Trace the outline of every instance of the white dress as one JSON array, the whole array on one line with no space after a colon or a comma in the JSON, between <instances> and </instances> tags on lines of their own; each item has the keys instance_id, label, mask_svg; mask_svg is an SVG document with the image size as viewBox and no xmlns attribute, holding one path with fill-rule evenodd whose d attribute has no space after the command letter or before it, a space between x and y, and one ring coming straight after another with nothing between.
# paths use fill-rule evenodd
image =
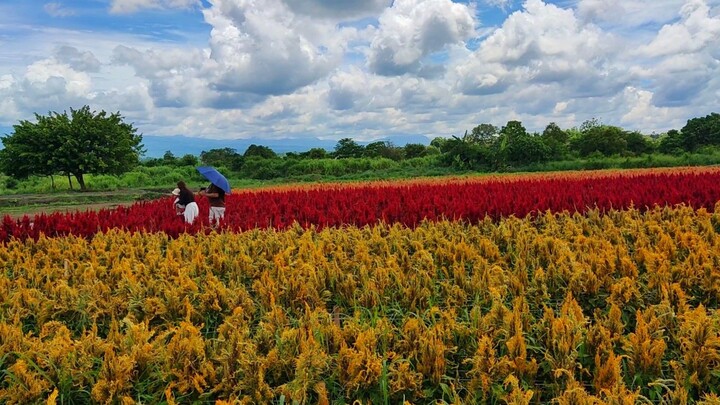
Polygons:
<instances>
[{"instance_id":1,"label":"white dress","mask_svg":"<svg viewBox=\"0 0 720 405\"><path fill-rule=\"evenodd\" d=\"M186 222L191 224L199 214L199 210L198 206L196 202L190 202L192 203L188 203L185 207L184 213L184 217Z\"/></svg>"}]
</instances>

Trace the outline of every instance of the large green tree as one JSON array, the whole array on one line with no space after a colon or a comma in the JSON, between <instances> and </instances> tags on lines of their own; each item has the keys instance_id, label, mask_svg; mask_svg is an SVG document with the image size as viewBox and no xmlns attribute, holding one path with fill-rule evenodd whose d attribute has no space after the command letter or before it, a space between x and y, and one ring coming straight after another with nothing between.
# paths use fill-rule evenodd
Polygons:
<instances>
[{"instance_id":1,"label":"large green tree","mask_svg":"<svg viewBox=\"0 0 720 405\"><path fill-rule=\"evenodd\" d=\"M564 158L568 151L568 144L569 136L567 132L562 130L556 123L552 122L547 125L542 134L541 139L549 149L551 159L559 160Z\"/></svg>"},{"instance_id":2,"label":"large green tree","mask_svg":"<svg viewBox=\"0 0 720 405\"><path fill-rule=\"evenodd\" d=\"M266 159L272 159L277 158L277 154L270 148L266 146L251 144L247 149L244 154L244 158L255 157Z\"/></svg>"},{"instance_id":3,"label":"large green tree","mask_svg":"<svg viewBox=\"0 0 720 405\"><path fill-rule=\"evenodd\" d=\"M626 150L627 152L636 156L639 155L653 152L654 146L650 137L642 134L638 131L623 131L622 136L626 143Z\"/></svg>"},{"instance_id":4,"label":"large green tree","mask_svg":"<svg viewBox=\"0 0 720 405\"><path fill-rule=\"evenodd\" d=\"M675 155L681 155L684 151L684 146L682 134L677 130L673 129L668 131L665 135L661 136L658 147L659 152L666 154Z\"/></svg>"},{"instance_id":5,"label":"large green tree","mask_svg":"<svg viewBox=\"0 0 720 405\"><path fill-rule=\"evenodd\" d=\"M48 159L48 149L53 146L48 144L48 136L44 136L39 124L36 124L29 121L22 121L14 127L14 133L1 139L5 148L0 151L0 167L3 173L16 179L23 179L33 175L50 176L54 174L50 159Z\"/></svg>"},{"instance_id":6,"label":"large green tree","mask_svg":"<svg viewBox=\"0 0 720 405\"><path fill-rule=\"evenodd\" d=\"M202 151L200 155L200 160L202 164L218 167L225 167L234 170L240 170L244 162L243 156L241 155L233 148L226 147L224 148L212 149L208 151Z\"/></svg>"},{"instance_id":7,"label":"large green tree","mask_svg":"<svg viewBox=\"0 0 720 405\"><path fill-rule=\"evenodd\" d=\"M454 167L461 170L487 170L492 168L493 162L493 158L489 148L472 141L466 132L462 137L454 136L440 143L442 154L440 160L445 165Z\"/></svg>"},{"instance_id":8,"label":"large green tree","mask_svg":"<svg viewBox=\"0 0 720 405\"><path fill-rule=\"evenodd\" d=\"M627 150L627 143L623 129L619 127L607 125L588 125L581 128L581 132L570 140L570 149L576 152L581 156L584 157L597 152L605 156L611 156L616 154L620 154Z\"/></svg>"},{"instance_id":9,"label":"large green tree","mask_svg":"<svg viewBox=\"0 0 720 405\"><path fill-rule=\"evenodd\" d=\"M121 174L135 167L139 162L139 156L143 152L142 137L132 125L125 122L119 112L110 114L103 111L91 111L89 105L78 109L71 109L62 113L51 112L46 116L35 114L36 122L22 121L13 127L13 133L2 138L4 148L0 155L0 166L5 173L14 178L24 178L34 175L52 176L59 173L75 177L81 189L86 189L84 174Z\"/></svg>"},{"instance_id":10,"label":"large green tree","mask_svg":"<svg viewBox=\"0 0 720 405\"><path fill-rule=\"evenodd\" d=\"M685 126L681 129L683 144L685 150L694 151L703 146L710 145L720 145L720 113L712 113L704 117L699 117L688 120Z\"/></svg>"},{"instance_id":11,"label":"large green tree","mask_svg":"<svg viewBox=\"0 0 720 405\"><path fill-rule=\"evenodd\" d=\"M511 120L500 130L500 146L499 153L505 164L516 165L522 165L547 161L551 152L549 147L543 143L542 138L528 133L520 121Z\"/></svg>"},{"instance_id":12,"label":"large green tree","mask_svg":"<svg viewBox=\"0 0 720 405\"><path fill-rule=\"evenodd\" d=\"M473 128L470 134L466 134L466 140L472 143L481 144L485 146L489 146L497 140L498 133L499 129L495 126L487 123L483 123Z\"/></svg>"},{"instance_id":13,"label":"large green tree","mask_svg":"<svg viewBox=\"0 0 720 405\"><path fill-rule=\"evenodd\" d=\"M351 138L344 138L339 140L335 146L333 156L337 158L357 158L362 157L365 149L362 145L360 145Z\"/></svg>"}]
</instances>

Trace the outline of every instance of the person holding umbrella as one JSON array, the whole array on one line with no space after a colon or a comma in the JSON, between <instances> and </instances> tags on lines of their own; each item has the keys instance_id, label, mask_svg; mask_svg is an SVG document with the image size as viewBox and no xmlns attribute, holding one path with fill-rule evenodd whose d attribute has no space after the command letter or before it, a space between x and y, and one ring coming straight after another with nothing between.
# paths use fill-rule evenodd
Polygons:
<instances>
[{"instance_id":1,"label":"person holding umbrella","mask_svg":"<svg viewBox=\"0 0 720 405\"><path fill-rule=\"evenodd\" d=\"M224 219L225 211L225 194L230 192L230 186L228 180L214 168L209 166L201 166L197 168L198 172L211 182L210 186L205 189L201 189L199 194L208 198L210 204L209 217L210 223L219 222Z\"/></svg>"},{"instance_id":2,"label":"person holding umbrella","mask_svg":"<svg viewBox=\"0 0 720 405\"><path fill-rule=\"evenodd\" d=\"M209 219L210 223L221 221L224 217L225 211L225 191L216 185L211 183L207 188L200 190L199 194L207 197L210 205L209 212Z\"/></svg>"}]
</instances>

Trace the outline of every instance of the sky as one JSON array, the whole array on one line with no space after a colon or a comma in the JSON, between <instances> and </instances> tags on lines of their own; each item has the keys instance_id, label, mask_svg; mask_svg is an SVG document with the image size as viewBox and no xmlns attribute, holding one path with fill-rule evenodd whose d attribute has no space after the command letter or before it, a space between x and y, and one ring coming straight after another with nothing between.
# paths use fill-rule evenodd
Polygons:
<instances>
[{"instance_id":1,"label":"sky","mask_svg":"<svg viewBox=\"0 0 720 405\"><path fill-rule=\"evenodd\" d=\"M18 121L89 105L95 111L119 112L145 136L181 136L211 139L307 139L372 141L401 135L442 136L460 135L483 122L501 127L511 120L520 120L529 131L542 131L551 121L563 128L575 127L590 119L649 134L682 128L688 119L720 111L720 0L481 0L477 1L413 0L0 0L0 135L9 133Z\"/></svg>"}]
</instances>

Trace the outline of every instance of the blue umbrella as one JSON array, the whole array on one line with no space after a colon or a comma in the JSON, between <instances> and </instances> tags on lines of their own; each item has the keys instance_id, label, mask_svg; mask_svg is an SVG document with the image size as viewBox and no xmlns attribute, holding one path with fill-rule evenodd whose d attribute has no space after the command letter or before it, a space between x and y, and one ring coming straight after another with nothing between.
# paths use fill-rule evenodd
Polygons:
<instances>
[{"instance_id":1,"label":"blue umbrella","mask_svg":"<svg viewBox=\"0 0 720 405\"><path fill-rule=\"evenodd\" d=\"M228 193L231 191L230 185L227 179L213 167L209 166L201 166L197 168L198 172L202 175L213 184Z\"/></svg>"}]
</instances>

